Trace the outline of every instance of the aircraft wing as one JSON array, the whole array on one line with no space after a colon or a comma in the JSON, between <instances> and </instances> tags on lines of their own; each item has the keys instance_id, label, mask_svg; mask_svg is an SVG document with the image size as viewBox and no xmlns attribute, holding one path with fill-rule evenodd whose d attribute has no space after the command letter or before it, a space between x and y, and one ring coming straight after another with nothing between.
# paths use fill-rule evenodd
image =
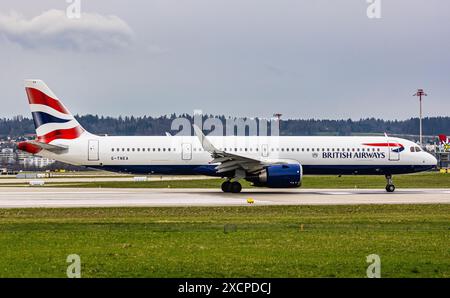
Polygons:
<instances>
[{"instance_id":1,"label":"aircraft wing","mask_svg":"<svg viewBox=\"0 0 450 298\"><path fill-rule=\"evenodd\" d=\"M245 172L252 173L256 173L260 172L263 168L270 165L275 164L286 163L281 161L277 162L269 162L253 158L251 158L223 151L216 148L207 138L199 127L195 125L193 125L194 130L204 150L210 153L213 159L210 163L221 163L215 168L218 173L223 173L232 171L236 171L237 176L241 176L245 177ZM239 170L241 172L239 175Z\"/></svg>"}]
</instances>

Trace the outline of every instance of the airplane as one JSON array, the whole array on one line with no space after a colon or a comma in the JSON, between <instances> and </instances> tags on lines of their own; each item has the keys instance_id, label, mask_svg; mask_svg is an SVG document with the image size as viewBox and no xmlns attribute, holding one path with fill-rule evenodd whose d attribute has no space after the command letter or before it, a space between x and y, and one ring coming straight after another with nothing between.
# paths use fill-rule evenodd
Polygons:
<instances>
[{"instance_id":1,"label":"airplane","mask_svg":"<svg viewBox=\"0 0 450 298\"><path fill-rule=\"evenodd\" d=\"M109 171L138 174L189 175L195 174L222 177L224 181L221 187L222 191L229 193L239 193L243 188L238 180L245 179L257 187L280 188L301 187L303 175L384 175L386 179L386 192L395 191L392 175L418 172L430 170L438 164L434 156L422 150L417 144L405 139L381 136L206 136L198 126L192 125L196 136L175 136L168 134L164 136L101 136L93 134L84 129L66 107L42 80L25 80L25 87L35 126L37 138L33 140L18 142L18 149L34 154L70 164Z\"/></svg>"}]
</instances>

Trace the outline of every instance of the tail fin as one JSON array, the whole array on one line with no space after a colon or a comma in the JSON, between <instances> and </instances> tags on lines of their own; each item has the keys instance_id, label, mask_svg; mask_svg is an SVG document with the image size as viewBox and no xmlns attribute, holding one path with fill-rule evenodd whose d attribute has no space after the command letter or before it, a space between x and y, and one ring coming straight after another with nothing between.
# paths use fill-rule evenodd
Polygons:
<instances>
[{"instance_id":1,"label":"tail fin","mask_svg":"<svg viewBox=\"0 0 450 298\"><path fill-rule=\"evenodd\" d=\"M443 144L449 144L450 142L449 138L445 135L444 134L440 134L439 137L440 143Z\"/></svg>"},{"instance_id":2,"label":"tail fin","mask_svg":"<svg viewBox=\"0 0 450 298\"><path fill-rule=\"evenodd\" d=\"M47 86L42 80L25 80L25 88L28 98L35 126L37 137L37 141L47 144L57 139L76 139L86 132L65 106Z\"/></svg>"}]
</instances>

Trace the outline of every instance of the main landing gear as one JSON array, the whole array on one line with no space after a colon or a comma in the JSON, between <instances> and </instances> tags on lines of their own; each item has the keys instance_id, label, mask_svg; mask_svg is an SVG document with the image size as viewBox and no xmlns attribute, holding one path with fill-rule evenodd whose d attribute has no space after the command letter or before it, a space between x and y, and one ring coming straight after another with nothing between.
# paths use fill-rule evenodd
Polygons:
<instances>
[{"instance_id":1,"label":"main landing gear","mask_svg":"<svg viewBox=\"0 0 450 298\"><path fill-rule=\"evenodd\" d=\"M228 180L224 182L223 181L221 188L223 192L237 193L241 192L242 188L241 184L237 181L230 182L232 181Z\"/></svg>"},{"instance_id":2,"label":"main landing gear","mask_svg":"<svg viewBox=\"0 0 450 298\"><path fill-rule=\"evenodd\" d=\"M387 183L387 184L385 188L387 192L393 192L395 191L395 187L393 183L392 176L393 175L385 175Z\"/></svg>"}]
</instances>

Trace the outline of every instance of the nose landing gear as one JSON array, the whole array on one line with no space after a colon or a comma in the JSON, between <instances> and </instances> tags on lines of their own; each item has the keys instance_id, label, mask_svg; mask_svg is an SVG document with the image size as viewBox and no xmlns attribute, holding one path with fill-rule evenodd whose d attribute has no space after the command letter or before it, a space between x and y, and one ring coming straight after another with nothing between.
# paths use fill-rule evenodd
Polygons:
<instances>
[{"instance_id":1,"label":"nose landing gear","mask_svg":"<svg viewBox=\"0 0 450 298\"><path fill-rule=\"evenodd\" d=\"M393 183L392 176L393 175L385 175L387 183L387 184L385 188L387 192L393 192L395 191L395 187Z\"/></svg>"}]
</instances>

